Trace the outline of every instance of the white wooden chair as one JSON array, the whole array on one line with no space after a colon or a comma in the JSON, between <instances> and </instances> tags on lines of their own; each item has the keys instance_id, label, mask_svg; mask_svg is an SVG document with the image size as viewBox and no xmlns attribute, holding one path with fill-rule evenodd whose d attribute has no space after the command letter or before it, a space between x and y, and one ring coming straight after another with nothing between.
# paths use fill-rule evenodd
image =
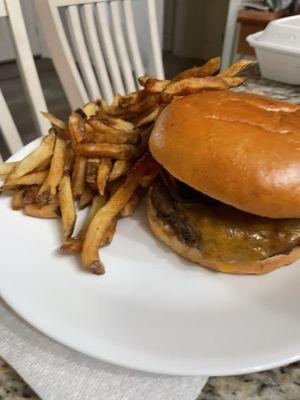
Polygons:
<instances>
[{"instance_id":1,"label":"white wooden chair","mask_svg":"<svg viewBox=\"0 0 300 400\"><path fill-rule=\"evenodd\" d=\"M142 59L142 53L146 51L141 48L136 31L132 0L35 0L36 8L47 45L56 69L70 104L73 109L89 101L101 97L109 103L116 92L123 94L134 90L139 86L136 77L145 74L145 64ZM146 49L149 59L153 60L154 66L151 72L160 79L164 76L155 4L155 0L139 0L147 3L147 21L144 21L145 30L149 29L150 48Z\"/></svg>"},{"instance_id":2,"label":"white wooden chair","mask_svg":"<svg viewBox=\"0 0 300 400\"><path fill-rule=\"evenodd\" d=\"M236 43L237 21L238 11L241 5L242 1L240 0L229 0L228 5L228 9L226 21L224 37L222 49L221 66L221 70L226 69L232 63L234 54L234 50Z\"/></svg>"},{"instance_id":3,"label":"white wooden chair","mask_svg":"<svg viewBox=\"0 0 300 400\"><path fill-rule=\"evenodd\" d=\"M11 114L2 93L0 88L0 134L2 134L5 142L9 150L12 154L22 148L23 144ZM3 158L0 151L0 162ZM0 13L1 11L1 5L0 7Z\"/></svg>"},{"instance_id":4,"label":"white wooden chair","mask_svg":"<svg viewBox=\"0 0 300 400\"><path fill-rule=\"evenodd\" d=\"M38 135L42 135L47 133L50 125L48 121L40 115L40 111L47 111L47 108L36 69L26 29L19 0L0 0L0 17L8 18L8 23L11 29L13 41L15 48L17 62L23 84L27 94L35 124L38 131Z\"/></svg>"}]
</instances>

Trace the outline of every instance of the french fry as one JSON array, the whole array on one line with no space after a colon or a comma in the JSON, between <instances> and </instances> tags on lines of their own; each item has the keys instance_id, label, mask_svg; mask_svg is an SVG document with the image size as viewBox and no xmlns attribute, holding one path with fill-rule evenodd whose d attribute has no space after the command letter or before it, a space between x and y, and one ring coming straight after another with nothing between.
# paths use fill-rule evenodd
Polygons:
<instances>
[{"instance_id":1,"label":"french fry","mask_svg":"<svg viewBox=\"0 0 300 400\"><path fill-rule=\"evenodd\" d=\"M10 174L14 168L18 165L19 162L0 162L0 177L4 177Z\"/></svg>"},{"instance_id":2,"label":"french fry","mask_svg":"<svg viewBox=\"0 0 300 400\"><path fill-rule=\"evenodd\" d=\"M82 118L76 112L72 112L69 118L68 125L71 141L73 146L84 139L84 123Z\"/></svg>"},{"instance_id":3,"label":"french fry","mask_svg":"<svg viewBox=\"0 0 300 400\"><path fill-rule=\"evenodd\" d=\"M90 269L94 274L103 274L105 270L103 265L99 258L98 248L103 237L108 227L113 219L122 209L126 204L136 189L138 184L130 174L125 181L108 201L96 214L89 225L85 238L82 251L82 258L83 266Z\"/></svg>"},{"instance_id":4,"label":"french fry","mask_svg":"<svg viewBox=\"0 0 300 400\"><path fill-rule=\"evenodd\" d=\"M106 195L102 196L98 194L96 195L95 195L90 209L86 220L81 229L78 235L79 237L84 238L85 235L89 224L93 218L99 210L99 209L103 207L107 201L107 197Z\"/></svg>"},{"instance_id":5,"label":"french fry","mask_svg":"<svg viewBox=\"0 0 300 400\"><path fill-rule=\"evenodd\" d=\"M175 76L172 80L174 82L193 77L195 78L199 78L208 76L212 75L218 71L220 67L220 57L217 57L210 60L205 64L199 67L196 67L196 66L186 70Z\"/></svg>"},{"instance_id":6,"label":"french fry","mask_svg":"<svg viewBox=\"0 0 300 400\"><path fill-rule=\"evenodd\" d=\"M61 246L60 245L60 250L65 253L76 254L80 253L82 249L83 243L83 239L79 238L75 237L77 238L69 238L65 239Z\"/></svg>"},{"instance_id":7,"label":"french fry","mask_svg":"<svg viewBox=\"0 0 300 400\"><path fill-rule=\"evenodd\" d=\"M143 112L152 108L156 105L159 104L160 98L160 94L156 93L152 93L154 94L150 94L139 102L129 105L126 109L127 113L135 113L137 114Z\"/></svg>"},{"instance_id":8,"label":"french fry","mask_svg":"<svg viewBox=\"0 0 300 400\"><path fill-rule=\"evenodd\" d=\"M144 191L138 189L140 189L141 188L137 188L137 189L132 195L125 206L123 208L120 212L120 217L128 217L132 215L135 211L136 210L141 199L143 197Z\"/></svg>"},{"instance_id":9,"label":"french fry","mask_svg":"<svg viewBox=\"0 0 300 400\"><path fill-rule=\"evenodd\" d=\"M96 132L88 132L85 134L85 138L83 142L83 143L90 142L100 143L123 144L135 144L138 140L139 136L137 132L130 132L130 133L123 131L117 130L112 131L114 132L106 132L102 131Z\"/></svg>"},{"instance_id":10,"label":"french fry","mask_svg":"<svg viewBox=\"0 0 300 400\"><path fill-rule=\"evenodd\" d=\"M108 182L113 181L115 180L126 173L129 169L131 165L129 160L116 160L113 165L112 169L108 178Z\"/></svg>"},{"instance_id":11,"label":"french fry","mask_svg":"<svg viewBox=\"0 0 300 400\"><path fill-rule=\"evenodd\" d=\"M230 88L237 87L243 84L247 79L247 77L225 77L223 78L222 78Z\"/></svg>"},{"instance_id":12,"label":"french fry","mask_svg":"<svg viewBox=\"0 0 300 400\"><path fill-rule=\"evenodd\" d=\"M148 76L143 76L138 78L139 83L150 93L160 93L172 82L169 80L164 80L156 79L152 77Z\"/></svg>"},{"instance_id":13,"label":"french fry","mask_svg":"<svg viewBox=\"0 0 300 400\"><path fill-rule=\"evenodd\" d=\"M96 104L98 109L97 114L98 116L100 113L104 113L104 115L106 111L109 106L103 99L99 99L99 97L95 102Z\"/></svg>"},{"instance_id":14,"label":"french fry","mask_svg":"<svg viewBox=\"0 0 300 400\"><path fill-rule=\"evenodd\" d=\"M64 237L67 238L71 236L75 226L76 218L76 212L73 197L71 185L71 180L69 175L65 174L62 178L59 185L59 191L58 195L60 208L61 212L62 221L63 225Z\"/></svg>"},{"instance_id":15,"label":"french fry","mask_svg":"<svg viewBox=\"0 0 300 400\"><path fill-rule=\"evenodd\" d=\"M21 177L31 172L52 156L56 137L55 138L55 134L51 133L43 139L39 147L17 164L8 177L5 183L9 185L15 181L16 179Z\"/></svg>"},{"instance_id":16,"label":"french fry","mask_svg":"<svg viewBox=\"0 0 300 400\"><path fill-rule=\"evenodd\" d=\"M21 177L14 180L11 180L9 184L5 183L3 186L4 191L5 190L10 190L16 188L20 186L39 185L43 183L47 176L48 172L49 171L41 171L39 172L33 172Z\"/></svg>"},{"instance_id":17,"label":"french fry","mask_svg":"<svg viewBox=\"0 0 300 400\"><path fill-rule=\"evenodd\" d=\"M98 115L103 114L110 115L114 115L115 111L118 110L119 110L119 102L122 97L119 93L115 94L114 98L111 104L109 105L105 102L102 100L97 99L97 104L99 108Z\"/></svg>"},{"instance_id":18,"label":"french fry","mask_svg":"<svg viewBox=\"0 0 300 400\"><path fill-rule=\"evenodd\" d=\"M100 161L97 174L97 186L99 193L103 196L105 192L106 184L109 176L112 169L112 160L109 158L101 158Z\"/></svg>"},{"instance_id":19,"label":"french fry","mask_svg":"<svg viewBox=\"0 0 300 400\"><path fill-rule=\"evenodd\" d=\"M107 125L118 130L124 131L128 133L132 132L134 130L134 126L131 122L118 118L107 115L101 115L100 114L99 119Z\"/></svg>"},{"instance_id":20,"label":"french fry","mask_svg":"<svg viewBox=\"0 0 300 400\"><path fill-rule=\"evenodd\" d=\"M37 192L38 194L39 187L37 186L29 186L31 187L26 187L23 191L23 197L22 199L23 205L31 204L35 203L35 199Z\"/></svg>"},{"instance_id":21,"label":"french fry","mask_svg":"<svg viewBox=\"0 0 300 400\"><path fill-rule=\"evenodd\" d=\"M15 210L19 210L23 208L23 194L24 190L22 189L16 189L13 194L12 201L12 209Z\"/></svg>"},{"instance_id":22,"label":"french fry","mask_svg":"<svg viewBox=\"0 0 300 400\"><path fill-rule=\"evenodd\" d=\"M150 123L154 121L157 117L159 115L160 111L159 107L155 107L155 108L149 111L149 110L141 114L133 120L135 127L137 128Z\"/></svg>"},{"instance_id":23,"label":"french fry","mask_svg":"<svg viewBox=\"0 0 300 400\"><path fill-rule=\"evenodd\" d=\"M71 145L68 145L67 149L66 150L65 162L64 171L68 173L72 173L71 172L73 168L73 164L75 159L75 155L74 150L73 150Z\"/></svg>"},{"instance_id":24,"label":"french fry","mask_svg":"<svg viewBox=\"0 0 300 400\"><path fill-rule=\"evenodd\" d=\"M230 66L225 70L218 74L218 76L223 78L228 77L232 77L236 75L240 72L253 66L257 64L257 61L255 61L242 59L240 60L239 60Z\"/></svg>"},{"instance_id":25,"label":"french fry","mask_svg":"<svg viewBox=\"0 0 300 400\"><path fill-rule=\"evenodd\" d=\"M94 132L94 129L89 124L85 122L84 125L85 130L85 134L88 132Z\"/></svg>"},{"instance_id":26,"label":"french fry","mask_svg":"<svg viewBox=\"0 0 300 400\"><path fill-rule=\"evenodd\" d=\"M89 118L95 115L96 115L97 111L97 106L94 102L90 102L86 104L82 107L82 108L87 118Z\"/></svg>"},{"instance_id":27,"label":"french fry","mask_svg":"<svg viewBox=\"0 0 300 400\"><path fill-rule=\"evenodd\" d=\"M92 201L95 195L95 192L93 188L89 186L86 186L84 191L80 197L79 202L79 208L80 210L83 209L89 205Z\"/></svg>"},{"instance_id":28,"label":"french fry","mask_svg":"<svg viewBox=\"0 0 300 400\"><path fill-rule=\"evenodd\" d=\"M87 160L86 175L86 182L93 186L96 190L97 188L97 184L96 186L98 170L100 163L100 159L98 158L91 158Z\"/></svg>"},{"instance_id":29,"label":"french fry","mask_svg":"<svg viewBox=\"0 0 300 400\"><path fill-rule=\"evenodd\" d=\"M115 233L118 220L118 218L117 216L113 218L107 228L101 240L100 239L99 247L104 247L109 245L112 241L113 237Z\"/></svg>"},{"instance_id":30,"label":"french fry","mask_svg":"<svg viewBox=\"0 0 300 400\"><path fill-rule=\"evenodd\" d=\"M169 104L173 99L173 95L167 94L163 92L162 94L161 92L161 105L164 105L165 106Z\"/></svg>"},{"instance_id":31,"label":"french fry","mask_svg":"<svg viewBox=\"0 0 300 400\"><path fill-rule=\"evenodd\" d=\"M181 96L200 92L204 90L225 90L228 88L228 84L222 78L213 76L210 76L202 78L193 78L193 77L180 80L170 84L171 85L167 86L163 93L169 95L177 96Z\"/></svg>"},{"instance_id":32,"label":"french fry","mask_svg":"<svg viewBox=\"0 0 300 400\"><path fill-rule=\"evenodd\" d=\"M94 132L95 131L101 132L102 131L107 132L111 133L109 132L115 131L115 129L110 127L100 120L100 119L93 117L94 118L90 118L86 121L87 125L91 126Z\"/></svg>"},{"instance_id":33,"label":"french fry","mask_svg":"<svg viewBox=\"0 0 300 400\"><path fill-rule=\"evenodd\" d=\"M130 159L136 157L138 153L137 149L134 145L128 144L118 144L96 143L78 143L76 146L76 151L80 154L87 157L108 157L114 159L120 159L125 160Z\"/></svg>"},{"instance_id":34,"label":"french fry","mask_svg":"<svg viewBox=\"0 0 300 400\"><path fill-rule=\"evenodd\" d=\"M54 149L53 155L49 172L38 193L36 199L37 204L42 205L48 203L51 199L55 197L57 192L57 188L63 175L64 171L66 156L67 149L67 145L65 141L61 138L57 137Z\"/></svg>"},{"instance_id":35,"label":"french fry","mask_svg":"<svg viewBox=\"0 0 300 400\"><path fill-rule=\"evenodd\" d=\"M82 249L83 243L84 238L90 222L95 215L102 206L106 203L107 199L107 197L105 196L95 195L92 204L86 219L80 231L77 236L78 237L73 238L69 238L65 239L61 247L61 250L66 252L75 253L80 253Z\"/></svg>"},{"instance_id":36,"label":"french fry","mask_svg":"<svg viewBox=\"0 0 300 400\"><path fill-rule=\"evenodd\" d=\"M24 206L23 210L24 214L30 216L40 218L58 218L60 215L60 210L58 204L54 204L50 203L52 204L47 204L41 207L35 204L29 204Z\"/></svg>"},{"instance_id":37,"label":"french fry","mask_svg":"<svg viewBox=\"0 0 300 400\"><path fill-rule=\"evenodd\" d=\"M72 185L72 188L74 199L78 199L82 194L85 188L86 169L87 161L86 157L80 156L76 156L74 161L72 175L71 181Z\"/></svg>"},{"instance_id":38,"label":"french fry","mask_svg":"<svg viewBox=\"0 0 300 400\"><path fill-rule=\"evenodd\" d=\"M62 251L70 253L75 254L81 253L83 247L84 239L82 239L77 237L75 238L70 238L65 240L61 247ZM112 241L115 232L118 219L115 217L111 222L106 231L103 237L100 242L99 247L103 247L109 245Z\"/></svg>"},{"instance_id":39,"label":"french fry","mask_svg":"<svg viewBox=\"0 0 300 400\"><path fill-rule=\"evenodd\" d=\"M145 87L146 85L147 80L152 77L145 75L142 76L138 77L138 81L141 86Z\"/></svg>"},{"instance_id":40,"label":"french fry","mask_svg":"<svg viewBox=\"0 0 300 400\"><path fill-rule=\"evenodd\" d=\"M87 117L85 113L82 108L78 107L74 112L74 114L78 115L77 116L78 119L79 117L79 121L80 119L83 125L81 129L84 127L84 121Z\"/></svg>"},{"instance_id":41,"label":"french fry","mask_svg":"<svg viewBox=\"0 0 300 400\"><path fill-rule=\"evenodd\" d=\"M118 107L121 99L126 96L122 96L118 93L116 93L113 99L111 106L114 107Z\"/></svg>"},{"instance_id":42,"label":"french fry","mask_svg":"<svg viewBox=\"0 0 300 400\"><path fill-rule=\"evenodd\" d=\"M117 129L114 127L108 125L101 120L96 118L91 118L87 120L87 124L91 126L93 130L93 131L101 133L113 134L117 132L121 132L126 134L130 134L132 130L129 132L128 132L125 130ZM117 118L113 118L119 120L121 119Z\"/></svg>"},{"instance_id":43,"label":"french fry","mask_svg":"<svg viewBox=\"0 0 300 400\"><path fill-rule=\"evenodd\" d=\"M37 167L34 171L35 172L37 172L49 170L51 163L52 156L50 157Z\"/></svg>"},{"instance_id":44,"label":"french fry","mask_svg":"<svg viewBox=\"0 0 300 400\"><path fill-rule=\"evenodd\" d=\"M66 130L67 128L67 126L63 121L56 117L52 114L48 112L41 112L42 115L51 122L52 125L60 129L61 130Z\"/></svg>"},{"instance_id":45,"label":"french fry","mask_svg":"<svg viewBox=\"0 0 300 400\"><path fill-rule=\"evenodd\" d=\"M122 108L126 108L129 106L138 102L144 97L145 97L145 91L138 91L140 90L126 94L125 96L121 96L118 101L118 105L117 106L115 105L114 107L116 111L117 107L118 106L120 106Z\"/></svg>"},{"instance_id":46,"label":"french fry","mask_svg":"<svg viewBox=\"0 0 300 400\"><path fill-rule=\"evenodd\" d=\"M138 91L134 96L127 98L131 100L125 102L126 96L123 97L121 102L122 106L115 107L109 106L106 111L107 114L117 117L123 117L129 120L131 116L133 117L140 113L152 108L160 102L160 93L152 93L148 94L146 90Z\"/></svg>"}]
</instances>

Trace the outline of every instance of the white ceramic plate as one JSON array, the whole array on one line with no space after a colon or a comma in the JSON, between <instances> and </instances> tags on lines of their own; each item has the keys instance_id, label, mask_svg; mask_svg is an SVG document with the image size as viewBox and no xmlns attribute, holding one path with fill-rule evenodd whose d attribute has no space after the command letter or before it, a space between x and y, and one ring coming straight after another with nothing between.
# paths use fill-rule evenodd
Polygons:
<instances>
[{"instance_id":1,"label":"white ceramic plate","mask_svg":"<svg viewBox=\"0 0 300 400\"><path fill-rule=\"evenodd\" d=\"M221 375L243 373L266 369L300 359L300 268L298 263L261 277L241 276L231 276L196 267L177 256L153 237L147 225L144 206L133 217L121 220L112 245L100 251L107 270L105 276L98 276L82 271L75 257L58 255L57 249L61 240L59 225L56 220L43 220L27 217L10 209L10 198L4 196L0 201L0 292L5 301L21 316L35 327L57 341L88 355L117 364L141 370L170 374L187 375ZM13 159L22 157L35 146L36 142L21 150Z\"/></svg>"}]
</instances>

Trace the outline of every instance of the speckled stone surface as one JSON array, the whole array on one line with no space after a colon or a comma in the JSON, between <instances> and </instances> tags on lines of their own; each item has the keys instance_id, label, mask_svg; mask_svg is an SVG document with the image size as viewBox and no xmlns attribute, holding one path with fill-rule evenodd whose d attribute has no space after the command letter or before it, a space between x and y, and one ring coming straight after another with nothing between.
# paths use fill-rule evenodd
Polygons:
<instances>
[{"instance_id":1,"label":"speckled stone surface","mask_svg":"<svg viewBox=\"0 0 300 400\"><path fill-rule=\"evenodd\" d=\"M300 363L295 363L288 366L264 372L233 377L226 377L210 378L204 388L197 400L300 400ZM39 400L39 398L9 366L4 361L0 359L0 400L20 400L24 399Z\"/></svg>"},{"instance_id":2,"label":"speckled stone surface","mask_svg":"<svg viewBox=\"0 0 300 400\"><path fill-rule=\"evenodd\" d=\"M245 91L268 96L273 97L279 100L291 102L300 104L300 86L293 86L277 82L262 78L259 71L258 67L253 67L251 71L244 73L249 76L247 83L233 90L238 91Z\"/></svg>"},{"instance_id":3,"label":"speckled stone surface","mask_svg":"<svg viewBox=\"0 0 300 400\"><path fill-rule=\"evenodd\" d=\"M210 378L204 388L197 400L300 400L300 363L295 363L288 366L264 372L234 377L228 377ZM300 104L300 86L291 86L267 80L260 77L258 70L254 68L246 85L234 90L241 91L248 91L269 96L281 100L286 100ZM39 398L13 370L0 358L0 400L18 400L25 399L38 400Z\"/></svg>"},{"instance_id":4,"label":"speckled stone surface","mask_svg":"<svg viewBox=\"0 0 300 400\"><path fill-rule=\"evenodd\" d=\"M11 368L0 358L0 400L19 400L24 399L39 400L39 397L35 395L35 394L27 384L17 375L15 371Z\"/></svg>"},{"instance_id":5,"label":"speckled stone surface","mask_svg":"<svg viewBox=\"0 0 300 400\"><path fill-rule=\"evenodd\" d=\"M296 363L288 366L264 372L239 376L233 377L228 377L210 378L206 384L201 394L196 400L273 400L300 400L300 363Z\"/></svg>"}]
</instances>

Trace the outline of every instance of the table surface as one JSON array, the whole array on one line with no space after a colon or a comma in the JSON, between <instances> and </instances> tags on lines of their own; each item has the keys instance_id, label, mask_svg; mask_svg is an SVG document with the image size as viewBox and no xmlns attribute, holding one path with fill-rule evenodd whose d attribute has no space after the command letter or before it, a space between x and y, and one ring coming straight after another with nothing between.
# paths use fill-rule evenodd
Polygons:
<instances>
[{"instance_id":1,"label":"table surface","mask_svg":"<svg viewBox=\"0 0 300 400\"><path fill-rule=\"evenodd\" d=\"M226 377L210 378L204 388L197 400L275 400L300 400L300 362L288 366L264 372L233 377ZM247 83L243 86L234 90L241 91L249 91L254 93L263 94L281 100L286 100L300 104L300 86L291 86L268 80L260 77L254 69ZM12 368L10 368L0 357L0 400L18 400L25 399L38 400L39 398L17 374Z\"/></svg>"}]
</instances>

